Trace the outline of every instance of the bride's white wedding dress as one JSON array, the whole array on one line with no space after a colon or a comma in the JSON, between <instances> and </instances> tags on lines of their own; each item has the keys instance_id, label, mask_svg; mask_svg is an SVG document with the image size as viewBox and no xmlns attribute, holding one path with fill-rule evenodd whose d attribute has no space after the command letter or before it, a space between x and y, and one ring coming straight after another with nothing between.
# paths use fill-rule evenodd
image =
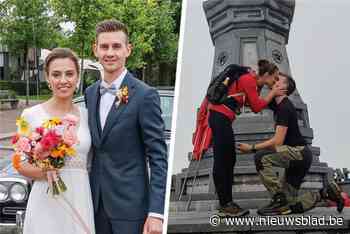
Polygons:
<instances>
[{"instance_id":1,"label":"bride's white wedding dress","mask_svg":"<svg viewBox=\"0 0 350 234\"><path fill-rule=\"evenodd\" d=\"M87 110L79 106L80 114L80 123L77 132L79 143L74 146L77 153L74 157L69 159L59 173L67 187L67 191L55 197L47 193L48 184L47 181L34 181L34 183L28 201L25 218L24 227L24 234L91 234L95 233L92 200L87 168L88 154L91 144L91 139L88 125ZM42 125L43 122L51 117L43 108L41 104L24 110L22 115L29 123L33 129Z\"/></svg>"}]
</instances>

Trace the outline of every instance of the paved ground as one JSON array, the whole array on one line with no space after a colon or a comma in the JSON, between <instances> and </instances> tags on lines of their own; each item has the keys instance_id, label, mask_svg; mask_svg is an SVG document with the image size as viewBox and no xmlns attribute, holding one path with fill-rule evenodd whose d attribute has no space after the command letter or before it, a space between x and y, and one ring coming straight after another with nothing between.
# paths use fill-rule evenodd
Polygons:
<instances>
[{"instance_id":1,"label":"paved ground","mask_svg":"<svg viewBox=\"0 0 350 234\"><path fill-rule=\"evenodd\" d=\"M15 131L16 131L15 121L17 117L21 114L23 110L26 106L24 101L20 101L19 106L19 108L15 110L0 110L0 137L1 135L2 134L11 133ZM41 102L39 101L30 101L30 107Z\"/></svg>"},{"instance_id":2,"label":"paved ground","mask_svg":"<svg viewBox=\"0 0 350 234\"><path fill-rule=\"evenodd\" d=\"M16 119L22 112L24 108L26 108L24 100L19 103L19 108L15 110L9 110L11 109L4 110L0 110L0 170L5 166L9 164L10 162L12 151L10 145L10 138L16 130L16 126L15 123ZM29 106L32 106L39 103L38 101L31 101Z\"/></svg>"}]
</instances>

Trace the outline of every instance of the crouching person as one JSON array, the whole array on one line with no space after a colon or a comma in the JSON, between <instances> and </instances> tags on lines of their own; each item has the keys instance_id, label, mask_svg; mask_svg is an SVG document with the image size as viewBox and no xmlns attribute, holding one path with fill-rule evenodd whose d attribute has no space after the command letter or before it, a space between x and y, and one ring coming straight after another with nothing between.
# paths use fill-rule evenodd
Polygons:
<instances>
[{"instance_id":1,"label":"crouching person","mask_svg":"<svg viewBox=\"0 0 350 234\"><path fill-rule=\"evenodd\" d=\"M337 208L338 212L342 212L344 205L344 201L341 195L341 190L335 182L329 182L326 187L317 192L313 192L309 191L299 196L299 190L302 182L312 163L312 152L301 134L299 129L296 110L294 106L287 96L294 92L295 88L295 83L293 79L286 75L280 75L275 85L279 86L288 90L286 95L279 96L275 97L275 102L270 107L274 112L276 123L275 135L270 139L264 142L252 145L240 143L238 145L240 152L255 152L255 162L257 171L265 187L270 193L272 197L270 204L258 210L258 214L263 215L281 215L295 213L302 213L315 207L316 203L324 199L332 200L337 203ZM281 181L273 170L273 167L285 168L285 173Z\"/></svg>"}]
</instances>

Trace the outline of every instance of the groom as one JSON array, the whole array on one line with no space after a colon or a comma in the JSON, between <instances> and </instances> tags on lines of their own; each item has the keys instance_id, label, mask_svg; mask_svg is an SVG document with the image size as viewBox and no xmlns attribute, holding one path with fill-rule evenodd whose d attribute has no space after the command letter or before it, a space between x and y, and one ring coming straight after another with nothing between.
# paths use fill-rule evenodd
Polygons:
<instances>
[{"instance_id":1,"label":"groom","mask_svg":"<svg viewBox=\"0 0 350 234\"><path fill-rule=\"evenodd\" d=\"M97 82L88 88L85 93L85 99L89 114L89 125L92 137L93 150L94 154L91 167L90 179L95 215L96 233L101 234L160 234L162 230L167 170L167 150L163 134L164 124L161 116L160 99L156 89L152 88L135 78L125 67L126 60L132 51L128 39L128 30L124 24L115 20L106 20L96 25L96 41L94 45L94 53L104 68L103 80Z\"/></svg>"}]
</instances>

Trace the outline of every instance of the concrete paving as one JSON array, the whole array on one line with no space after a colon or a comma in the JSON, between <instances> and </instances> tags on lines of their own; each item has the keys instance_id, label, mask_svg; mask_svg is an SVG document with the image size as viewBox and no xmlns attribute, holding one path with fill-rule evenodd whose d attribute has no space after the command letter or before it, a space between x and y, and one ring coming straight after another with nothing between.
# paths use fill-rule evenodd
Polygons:
<instances>
[{"instance_id":1,"label":"concrete paving","mask_svg":"<svg viewBox=\"0 0 350 234\"><path fill-rule=\"evenodd\" d=\"M11 133L16 131L16 127L15 122L17 117L22 113L23 109L27 108L24 100L21 100L18 108L14 110L8 109L4 110L0 110L0 137L2 133L3 134L6 134ZM30 101L29 106L32 106L40 103L43 101Z\"/></svg>"},{"instance_id":2,"label":"concrete paving","mask_svg":"<svg viewBox=\"0 0 350 234\"><path fill-rule=\"evenodd\" d=\"M10 109L0 110L0 170L5 166L9 164L11 160L12 148L10 142L11 137L13 136L17 129L16 124L15 126L16 118L22 113L23 109L27 108L27 107L24 100L21 100L17 109L13 110ZM40 103L43 101L30 101L29 106L32 106Z\"/></svg>"}]
</instances>

